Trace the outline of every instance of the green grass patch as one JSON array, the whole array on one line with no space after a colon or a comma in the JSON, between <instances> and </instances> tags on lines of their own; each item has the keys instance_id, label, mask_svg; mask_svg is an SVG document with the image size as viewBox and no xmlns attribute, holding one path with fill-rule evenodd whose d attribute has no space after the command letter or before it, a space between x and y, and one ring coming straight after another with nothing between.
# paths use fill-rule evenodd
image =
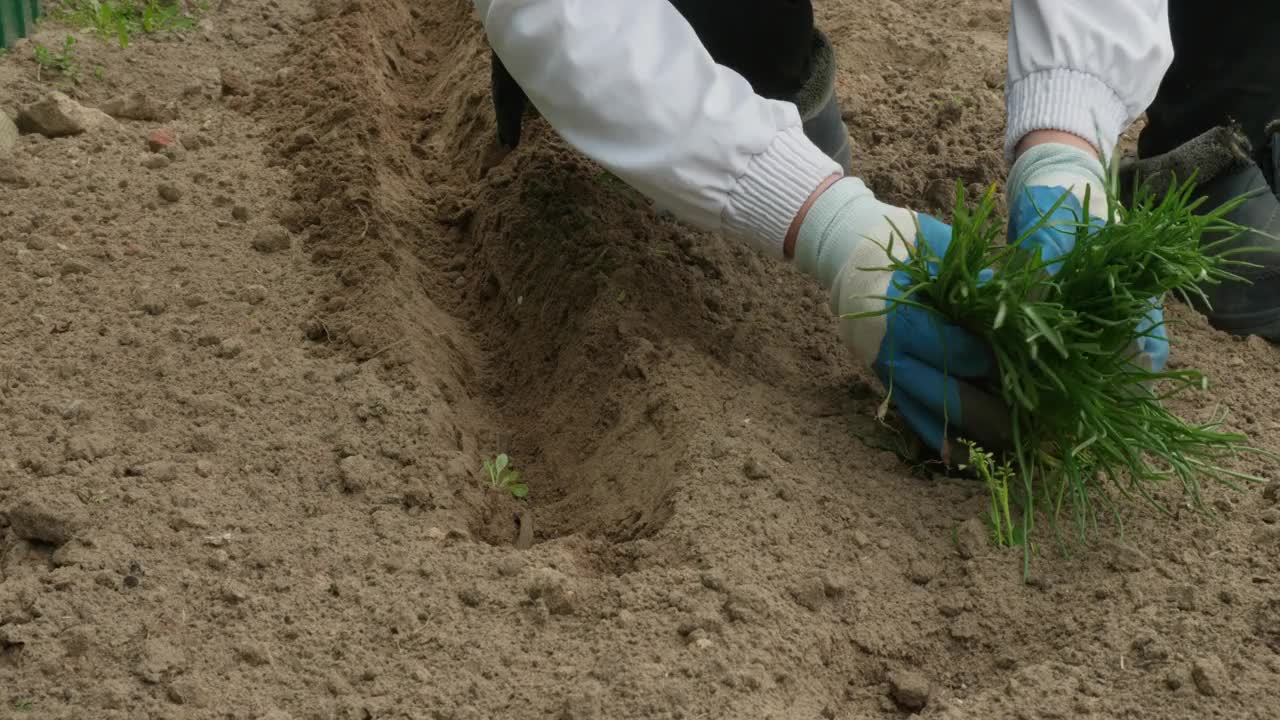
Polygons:
<instances>
[{"instance_id":1,"label":"green grass patch","mask_svg":"<svg viewBox=\"0 0 1280 720\"><path fill-rule=\"evenodd\" d=\"M60 49L52 49L39 43L33 43L33 57L38 66L37 80L43 79L45 75L58 76L72 84L77 84L79 80L79 66L75 59L76 38L72 35L67 35Z\"/></svg>"},{"instance_id":2,"label":"green grass patch","mask_svg":"<svg viewBox=\"0 0 1280 720\"><path fill-rule=\"evenodd\" d=\"M1113 515L1123 533L1119 500L1139 498L1167 514L1173 510L1156 498L1155 489L1172 481L1190 506L1205 512L1200 484L1208 478L1236 487L1235 480L1263 481L1227 468L1241 454L1267 454L1249 446L1246 435L1224 431L1220 414L1204 422L1185 422L1165 406L1171 396L1208 389L1208 378L1193 368L1151 372L1134 363L1135 342L1149 332L1138 329L1154 298L1200 296L1202 284L1242 280L1231 270L1243 265L1218 247L1247 230L1225 217L1246 198L1238 198L1206 213L1194 196L1194 179L1176 185L1159 197L1140 186L1127 206L1118 201L1119 180L1114 169L1108 182L1108 219L1101 227L1079 220L1065 229L1075 234L1075 248L1052 276L1038 254L1004 242L1006 225L997 215L993 186L971 207L965 200L963 186L958 185L950 246L943 258L907 243L908 257L888 267L911 277L912 288L901 300L934 312L985 339L993 349L999 368L999 384L989 389L1002 396L1011 411L1012 448L972 448L970 467L989 486L992 503L987 519L996 543L1024 547L1024 573L1031 554L1038 519L1050 526L1063 551L1091 539L1102 513ZM979 282L979 271L990 266L997 270L990 282ZM1217 239L1201 247L1204 236Z\"/></svg>"},{"instance_id":3,"label":"green grass patch","mask_svg":"<svg viewBox=\"0 0 1280 720\"><path fill-rule=\"evenodd\" d=\"M132 37L138 34L152 34L194 28L196 19L186 14L178 3L165 3L158 0L63 0L52 12L53 17L76 27L93 29L103 38L114 38L122 48L129 46ZM203 3L197 6L202 10L207 9L208 5Z\"/></svg>"}]
</instances>

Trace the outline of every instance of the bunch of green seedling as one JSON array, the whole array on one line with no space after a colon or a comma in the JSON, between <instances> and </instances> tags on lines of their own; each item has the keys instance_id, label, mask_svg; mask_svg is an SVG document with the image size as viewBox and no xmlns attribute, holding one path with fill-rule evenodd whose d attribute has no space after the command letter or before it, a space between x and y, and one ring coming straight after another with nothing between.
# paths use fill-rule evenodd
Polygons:
<instances>
[{"instance_id":1,"label":"bunch of green seedling","mask_svg":"<svg viewBox=\"0 0 1280 720\"><path fill-rule=\"evenodd\" d=\"M966 206L963 187L958 185L950 246L940 258L925 245L905 242L900 231L891 242L904 242L907 256L883 268L905 274L907 291L896 300L881 296L886 309L850 316L863 318L893 311L896 302L923 308L978 335L990 345L998 365L998 382L988 389L1002 396L1011 412L1011 448L993 448L1002 458L979 455L993 499L992 516L999 542L1029 546L1037 515L1048 520L1063 550L1076 541L1085 542L1098 527L1099 511L1109 511L1124 532L1116 499L1142 497L1163 512L1171 511L1153 495L1153 486L1172 478L1180 483L1192 507L1202 510L1201 479L1215 477L1234 487L1233 479L1261 480L1225 467L1241 453L1257 453L1244 435L1223 431L1221 416L1201 423L1183 421L1166 408L1164 401L1180 393L1207 389L1207 379L1195 369L1147 370L1137 360L1138 340L1152 336L1157 328L1142 326L1154 302L1175 294L1208 306L1203 285L1243 279L1229 269L1243 265L1225 245L1247 230L1226 217L1248 197L1237 198L1207 212L1201 209L1204 198L1194 200L1194 177L1158 196L1139 185L1125 206L1118 201L1119 180L1114 168L1106 184L1107 216L1102 224L1079 218L1064 228L1074 234L1075 246L1054 274L1038 252L1022 248L1025 238L1046 224L1067 198L1044 210L1042 223L1004 244L1005 224L995 216L994 186L972 207ZM1011 529L1007 490L1013 490L1019 528ZM1077 532L1063 533L1060 518L1068 515ZM994 267L994 277L980 282L979 272Z\"/></svg>"},{"instance_id":2,"label":"bunch of green seedling","mask_svg":"<svg viewBox=\"0 0 1280 720\"><path fill-rule=\"evenodd\" d=\"M504 453L497 455L494 460L484 459L483 466L488 476L492 488L507 492L517 498L525 498L528 494L528 488L526 484L519 481L520 473L509 467L510 462L508 456Z\"/></svg>"},{"instance_id":3,"label":"bunch of green seedling","mask_svg":"<svg viewBox=\"0 0 1280 720\"><path fill-rule=\"evenodd\" d=\"M41 80L44 73L56 74L62 78L72 83L78 83L79 67L75 60L76 38L72 35L66 35L61 50L55 51L39 43L35 43L33 47L34 58L37 64L37 80Z\"/></svg>"}]
</instances>

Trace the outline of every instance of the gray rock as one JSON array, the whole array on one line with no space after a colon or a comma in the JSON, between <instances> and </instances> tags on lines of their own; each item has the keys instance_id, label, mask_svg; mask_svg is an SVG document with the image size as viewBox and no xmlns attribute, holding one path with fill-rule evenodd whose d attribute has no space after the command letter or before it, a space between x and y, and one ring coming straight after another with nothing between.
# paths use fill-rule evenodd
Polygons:
<instances>
[{"instance_id":1,"label":"gray rock","mask_svg":"<svg viewBox=\"0 0 1280 720\"><path fill-rule=\"evenodd\" d=\"M99 110L83 106L62 93L54 91L43 99L22 109L18 117L17 126L22 132L37 133L52 138L76 135L115 124L111 117Z\"/></svg>"}]
</instances>

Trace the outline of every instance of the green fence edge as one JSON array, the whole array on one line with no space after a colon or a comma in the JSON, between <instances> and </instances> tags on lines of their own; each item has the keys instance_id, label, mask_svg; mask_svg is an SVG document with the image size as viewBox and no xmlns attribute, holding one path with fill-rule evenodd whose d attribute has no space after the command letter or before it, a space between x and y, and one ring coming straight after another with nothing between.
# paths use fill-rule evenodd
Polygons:
<instances>
[{"instance_id":1,"label":"green fence edge","mask_svg":"<svg viewBox=\"0 0 1280 720\"><path fill-rule=\"evenodd\" d=\"M40 0L0 0L0 48L8 49L19 39L26 37L34 31L35 23L40 14Z\"/></svg>"}]
</instances>

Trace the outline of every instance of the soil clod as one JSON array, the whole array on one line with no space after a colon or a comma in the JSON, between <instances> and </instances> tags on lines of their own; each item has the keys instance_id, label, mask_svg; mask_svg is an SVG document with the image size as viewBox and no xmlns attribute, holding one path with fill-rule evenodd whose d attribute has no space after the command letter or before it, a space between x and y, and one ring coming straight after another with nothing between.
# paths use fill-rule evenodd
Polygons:
<instances>
[{"instance_id":1,"label":"soil clod","mask_svg":"<svg viewBox=\"0 0 1280 720\"><path fill-rule=\"evenodd\" d=\"M176 203L182 198L182 192L175 186L168 183L162 183L157 187L159 196L168 203Z\"/></svg>"},{"instance_id":2,"label":"soil clod","mask_svg":"<svg viewBox=\"0 0 1280 720\"><path fill-rule=\"evenodd\" d=\"M276 226L261 230L252 241L252 247L262 253L273 253L289 249L293 245L289 232L283 227Z\"/></svg>"},{"instance_id":3,"label":"soil clod","mask_svg":"<svg viewBox=\"0 0 1280 720\"><path fill-rule=\"evenodd\" d=\"M163 121L171 119L176 116L176 112L172 106L166 105L139 91L135 91L125 95L113 97L101 105L101 110L114 118L144 121Z\"/></svg>"},{"instance_id":4,"label":"soil clod","mask_svg":"<svg viewBox=\"0 0 1280 720\"><path fill-rule=\"evenodd\" d=\"M970 559L978 557L989 551L991 547L991 534L983 521L977 518L970 518L959 525L956 534L956 546L958 554L965 559Z\"/></svg>"},{"instance_id":5,"label":"soil clod","mask_svg":"<svg viewBox=\"0 0 1280 720\"><path fill-rule=\"evenodd\" d=\"M919 673L908 670L898 670L890 673L888 679L891 697L901 708L912 711L918 711L924 709L929 702L932 690L929 680Z\"/></svg>"},{"instance_id":6,"label":"soil clod","mask_svg":"<svg viewBox=\"0 0 1280 720\"><path fill-rule=\"evenodd\" d=\"M87 516L86 509L81 501L74 496L47 491L29 491L18 499L5 513L10 528L17 537L27 540L51 544L57 546L68 542L76 531L84 526Z\"/></svg>"},{"instance_id":7,"label":"soil clod","mask_svg":"<svg viewBox=\"0 0 1280 720\"><path fill-rule=\"evenodd\" d=\"M1192 663L1191 676L1198 691L1205 696L1214 697L1220 696L1225 692L1228 678L1226 669L1221 659L1215 655L1198 658Z\"/></svg>"},{"instance_id":8,"label":"soil clod","mask_svg":"<svg viewBox=\"0 0 1280 720\"><path fill-rule=\"evenodd\" d=\"M24 133L38 133L47 137L56 138L77 135L113 124L113 120L100 110L83 106L63 93L54 91L41 100L22 109L18 116L17 127Z\"/></svg>"}]
</instances>

